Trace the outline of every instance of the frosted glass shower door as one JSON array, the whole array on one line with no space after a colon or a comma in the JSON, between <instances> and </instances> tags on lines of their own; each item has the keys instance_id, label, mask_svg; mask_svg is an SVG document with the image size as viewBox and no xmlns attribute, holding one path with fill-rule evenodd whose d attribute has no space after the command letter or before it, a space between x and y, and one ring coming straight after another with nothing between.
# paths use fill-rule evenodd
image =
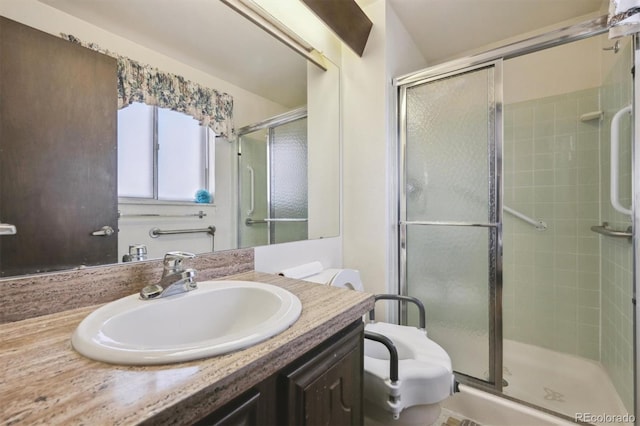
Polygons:
<instances>
[{"instance_id":1,"label":"frosted glass shower door","mask_svg":"<svg viewBox=\"0 0 640 426\"><path fill-rule=\"evenodd\" d=\"M500 228L497 209L499 168L500 102L499 80L501 61L419 82L400 88L403 159L401 214L401 289L403 293L421 299L426 307L429 337L440 344L451 356L454 370L465 376L486 382L499 389L501 382L501 319L497 312L499 270L498 244Z\"/></svg>"},{"instance_id":2,"label":"frosted glass shower door","mask_svg":"<svg viewBox=\"0 0 640 426\"><path fill-rule=\"evenodd\" d=\"M308 168L307 151L307 121L306 117L270 128L269 145L269 210L270 244L304 240L308 239L308 187L307 172Z\"/></svg>"}]
</instances>

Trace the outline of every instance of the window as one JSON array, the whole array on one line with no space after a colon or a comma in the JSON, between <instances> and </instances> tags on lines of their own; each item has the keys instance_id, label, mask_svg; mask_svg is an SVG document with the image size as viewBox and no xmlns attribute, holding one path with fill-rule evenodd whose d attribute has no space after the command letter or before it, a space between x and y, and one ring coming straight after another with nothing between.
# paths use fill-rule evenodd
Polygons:
<instances>
[{"instance_id":1,"label":"window","mask_svg":"<svg viewBox=\"0 0 640 426\"><path fill-rule=\"evenodd\" d=\"M194 201L196 191L203 189L213 193L213 174L210 170L209 164L214 164L214 149L209 149L216 135L207 127L199 125L198 121L187 115L170 110L140 103L135 103L118 111L118 197L153 199L165 201Z\"/></svg>"}]
</instances>

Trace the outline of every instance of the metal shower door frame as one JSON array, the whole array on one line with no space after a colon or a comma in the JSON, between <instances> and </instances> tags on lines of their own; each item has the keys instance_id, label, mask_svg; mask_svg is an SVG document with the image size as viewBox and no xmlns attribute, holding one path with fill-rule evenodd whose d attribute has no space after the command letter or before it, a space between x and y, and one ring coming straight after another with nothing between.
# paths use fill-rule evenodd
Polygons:
<instances>
[{"instance_id":1,"label":"metal shower door frame","mask_svg":"<svg viewBox=\"0 0 640 426\"><path fill-rule=\"evenodd\" d=\"M637 105L640 105L640 77L637 70L640 69L640 34L636 33L633 37L633 61L634 67L632 88L633 92L632 98L633 102L632 151L632 164L631 168L632 172L632 221L633 225L632 248L633 285L632 300L634 312L633 315L633 347L634 351L633 355L634 389L634 404L635 424L640 425L640 374L638 370L640 363L639 337L640 333L640 310L637 303L638 295L640 292L640 275L638 271L640 248L640 242L638 241L637 232L640 228L640 214L638 207L640 204L640 173L638 173L636 168L640 163L640 152L637 128L640 129L640 116L636 110Z\"/></svg>"},{"instance_id":2,"label":"metal shower door frame","mask_svg":"<svg viewBox=\"0 0 640 426\"><path fill-rule=\"evenodd\" d=\"M601 34L607 31L607 15L538 35L474 55L457 59L394 78L393 86L397 93L395 101L396 136L397 156L395 166L397 170L400 189L396 195L398 204L393 214L396 218L397 246L393 246L394 253L390 255L397 263L397 269L392 267L397 273L399 294L407 294L406 271L407 254L406 249L406 225L401 224L406 217L406 190L404 176L406 141L403 131L406 127L405 115L406 111L403 101L407 87L413 84L441 78L447 74L455 75L459 70L468 69L499 60L505 60L577 41ZM458 375L458 381L533 407L532 404L502 394L502 338L499 339L490 355L494 386L488 386L484 381ZM636 307L635 314L634 329L636 413L640 412L640 399L637 394L640 387L640 376L637 371L640 366L640 350L638 350L640 311ZM496 290L494 302L500 300L494 315L502 317L502 285L501 280L502 270L502 239L501 234L498 239L500 268L500 286ZM636 295L640 293L640 274L635 274L640 245L635 235L633 239L634 255L634 304ZM634 206L640 204L640 173L634 175ZM640 63L640 38L636 34L634 49L636 70ZM634 104L640 101L640 81L636 75L634 79ZM634 133L634 157L633 171L636 164L640 164L640 149L635 149L637 137ZM498 214L502 215L502 180L500 177L499 186ZM640 215L634 207L634 229L640 229ZM406 322L406 311L402 306L398 306L400 320ZM635 128L640 125L640 115L634 114ZM502 334L501 319L498 333ZM499 128L500 136L503 128ZM497 221L502 223L502 217Z\"/></svg>"},{"instance_id":3,"label":"metal shower door frame","mask_svg":"<svg viewBox=\"0 0 640 426\"><path fill-rule=\"evenodd\" d=\"M407 270L407 227L412 225L441 226L459 226L489 229L489 242L488 253L489 273L487 279L489 302L488 337L489 360L487 381L460 373L455 373L459 382L469 383L501 393L503 380L502 373L502 244L502 148L503 134L502 58L495 60L442 72L437 70L398 88L398 129L400 173L399 178L400 187L399 196L399 283L401 295L408 295ZM422 221L407 221L406 166L407 132L406 107L407 89L448 78L454 78L470 72L493 68L494 109L492 115L493 121L489 126L493 131L488 135L487 152L489 179L488 185L489 215L486 222ZM407 306L400 305L400 319L403 324L407 323Z\"/></svg>"}]
</instances>

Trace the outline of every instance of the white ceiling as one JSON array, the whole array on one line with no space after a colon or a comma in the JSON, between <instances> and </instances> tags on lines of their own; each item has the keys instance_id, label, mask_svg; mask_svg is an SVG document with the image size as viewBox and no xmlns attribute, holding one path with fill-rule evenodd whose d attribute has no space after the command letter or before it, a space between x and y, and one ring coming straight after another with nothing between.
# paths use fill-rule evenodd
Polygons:
<instances>
[{"instance_id":1,"label":"white ceiling","mask_svg":"<svg viewBox=\"0 0 640 426\"><path fill-rule=\"evenodd\" d=\"M234 84L288 107L296 107L306 103L306 63L301 57L217 0L41 0L40 1L123 37L177 59ZM606 0L377 0L389 2L418 46L428 64L433 65L499 41L601 10ZM376 0L359 0L361 7L376 2Z\"/></svg>"},{"instance_id":2,"label":"white ceiling","mask_svg":"<svg viewBox=\"0 0 640 426\"><path fill-rule=\"evenodd\" d=\"M394 10L418 46L428 65L433 65L496 42L581 16L598 12L605 1L601 0L388 0Z\"/></svg>"},{"instance_id":3,"label":"white ceiling","mask_svg":"<svg viewBox=\"0 0 640 426\"><path fill-rule=\"evenodd\" d=\"M149 48L162 53L252 92L291 108L306 104L306 60L218 0L39 0L44 3Z\"/></svg>"}]
</instances>

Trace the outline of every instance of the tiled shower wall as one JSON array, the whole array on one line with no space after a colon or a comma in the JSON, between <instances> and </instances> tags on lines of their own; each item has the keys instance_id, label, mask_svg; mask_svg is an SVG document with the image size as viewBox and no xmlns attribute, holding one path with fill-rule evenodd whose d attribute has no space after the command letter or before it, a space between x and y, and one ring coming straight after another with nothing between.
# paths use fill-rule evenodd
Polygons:
<instances>
[{"instance_id":1,"label":"tiled shower wall","mask_svg":"<svg viewBox=\"0 0 640 426\"><path fill-rule=\"evenodd\" d=\"M602 259L601 308L602 334L601 359L626 407L632 413L633 404L633 325L632 285L633 281L632 262L632 246L627 239L605 237L601 239ZM629 75L632 66L631 57L631 42L617 54L615 64L605 77L601 91L601 103L604 114L601 132L601 154L602 174L601 178L602 220L608 222L613 229L625 230L631 223L630 218L614 210L610 202L610 125L612 116L620 109L630 104L632 91ZM628 116L622 118L619 145L620 170L619 175L620 195L622 206L631 206L631 122Z\"/></svg>"},{"instance_id":2,"label":"tiled shower wall","mask_svg":"<svg viewBox=\"0 0 640 426\"><path fill-rule=\"evenodd\" d=\"M596 360L600 360L600 272L599 237L589 229L599 223L599 137L599 120L582 122L578 119L582 114L599 110L599 88L594 88L566 94L506 105L504 119L504 204L529 216L546 222L548 229L543 232L505 212L504 220L504 334L506 338Z\"/></svg>"},{"instance_id":3,"label":"tiled shower wall","mask_svg":"<svg viewBox=\"0 0 640 426\"><path fill-rule=\"evenodd\" d=\"M631 224L629 218L613 210L610 203L610 122L614 113L631 102L630 55L628 44L604 79L602 87L506 105L504 119L504 204L548 224L548 230L540 231L505 212L504 221L504 334L506 338L600 361L608 372L625 406L631 411L633 407L632 247L628 240L598 236L589 227L607 221L612 228L623 230ZM620 149L620 193L622 205L631 206L631 122L626 116L622 121ZM603 119L580 121L581 114L603 110Z\"/></svg>"}]
</instances>

